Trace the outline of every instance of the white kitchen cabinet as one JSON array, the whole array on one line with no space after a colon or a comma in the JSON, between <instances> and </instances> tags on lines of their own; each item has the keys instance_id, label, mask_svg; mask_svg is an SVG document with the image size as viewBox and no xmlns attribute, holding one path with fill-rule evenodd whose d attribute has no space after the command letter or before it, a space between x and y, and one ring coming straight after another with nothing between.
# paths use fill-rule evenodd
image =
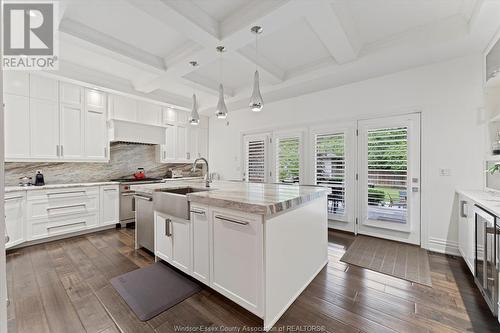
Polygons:
<instances>
[{"instance_id":1,"label":"white kitchen cabinet","mask_svg":"<svg viewBox=\"0 0 500 333\"><path fill-rule=\"evenodd\" d=\"M84 140L85 136L84 129L84 111L81 105L61 104L60 127L60 144L61 150L60 157L63 159L67 159L72 160L84 158Z\"/></svg>"},{"instance_id":2,"label":"white kitchen cabinet","mask_svg":"<svg viewBox=\"0 0 500 333\"><path fill-rule=\"evenodd\" d=\"M191 260L192 262L191 253L191 221L177 218L156 213L155 222L155 255L171 264L181 270L187 273L191 273L192 269Z\"/></svg>"},{"instance_id":3,"label":"white kitchen cabinet","mask_svg":"<svg viewBox=\"0 0 500 333\"><path fill-rule=\"evenodd\" d=\"M85 150L84 157L86 160L99 161L109 161L109 142L107 132L107 118L106 114L107 110L107 103L106 94L103 92L91 89L85 89L85 106L84 111L85 133L84 138Z\"/></svg>"},{"instance_id":4,"label":"white kitchen cabinet","mask_svg":"<svg viewBox=\"0 0 500 333\"><path fill-rule=\"evenodd\" d=\"M168 107L164 107L162 110L163 116L163 125L173 124L177 122L177 111L173 109Z\"/></svg>"},{"instance_id":5,"label":"white kitchen cabinet","mask_svg":"<svg viewBox=\"0 0 500 333\"><path fill-rule=\"evenodd\" d=\"M173 239L171 231L171 219L165 216L155 212L155 255L160 258L168 262L172 262L172 258L173 244L172 246Z\"/></svg>"},{"instance_id":6,"label":"white kitchen cabinet","mask_svg":"<svg viewBox=\"0 0 500 333\"><path fill-rule=\"evenodd\" d=\"M5 157L7 161L13 159L25 159L30 157L30 128L29 105L29 97L8 94L4 94L5 114L4 112L5 126Z\"/></svg>"},{"instance_id":7,"label":"white kitchen cabinet","mask_svg":"<svg viewBox=\"0 0 500 333\"><path fill-rule=\"evenodd\" d=\"M208 128L206 128L200 127L199 129L198 127L197 140L197 157L204 157L208 159L208 138L209 132Z\"/></svg>"},{"instance_id":8,"label":"white kitchen cabinet","mask_svg":"<svg viewBox=\"0 0 500 333\"><path fill-rule=\"evenodd\" d=\"M63 104L77 105L79 106L83 105L83 92L84 88L78 85L73 84L65 82L60 82L59 88L60 90L60 103Z\"/></svg>"},{"instance_id":9,"label":"white kitchen cabinet","mask_svg":"<svg viewBox=\"0 0 500 333\"><path fill-rule=\"evenodd\" d=\"M33 98L46 100L54 102L58 102L58 88L59 84L58 80L46 77L34 75L30 75L30 97Z\"/></svg>"},{"instance_id":10,"label":"white kitchen cabinet","mask_svg":"<svg viewBox=\"0 0 500 333\"><path fill-rule=\"evenodd\" d=\"M119 185L107 185L100 187L100 225L114 225L119 223Z\"/></svg>"},{"instance_id":11,"label":"white kitchen cabinet","mask_svg":"<svg viewBox=\"0 0 500 333\"><path fill-rule=\"evenodd\" d=\"M11 247L19 244L25 241L25 218L26 196L24 190L19 192L6 193L4 198L5 210L5 222L6 234L9 239L5 246L7 249Z\"/></svg>"},{"instance_id":12,"label":"white kitchen cabinet","mask_svg":"<svg viewBox=\"0 0 500 333\"><path fill-rule=\"evenodd\" d=\"M177 113L177 123L180 124L187 124L188 122L189 113L185 111L182 111L178 110Z\"/></svg>"},{"instance_id":13,"label":"white kitchen cabinet","mask_svg":"<svg viewBox=\"0 0 500 333\"><path fill-rule=\"evenodd\" d=\"M29 90L30 86L29 81L30 80L29 73L25 71L4 71L3 73L4 77L3 88L5 94L9 94L21 96L29 97Z\"/></svg>"},{"instance_id":14,"label":"white kitchen cabinet","mask_svg":"<svg viewBox=\"0 0 500 333\"><path fill-rule=\"evenodd\" d=\"M146 124L155 125L161 125L162 111L162 107L159 105L143 101L139 101L138 104L137 114L137 118L138 122Z\"/></svg>"},{"instance_id":15,"label":"white kitchen cabinet","mask_svg":"<svg viewBox=\"0 0 500 333\"><path fill-rule=\"evenodd\" d=\"M474 263L475 257L475 219L473 210L474 202L462 195L459 195L459 202L458 239L459 251L470 270L474 275L475 267Z\"/></svg>"},{"instance_id":16,"label":"white kitchen cabinet","mask_svg":"<svg viewBox=\"0 0 500 333\"><path fill-rule=\"evenodd\" d=\"M193 276L205 284L209 285L210 281L210 255L209 238L210 240L209 230L208 207L203 205L193 204L191 208L192 236L192 247L193 255L192 266Z\"/></svg>"},{"instance_id":17,"label":"white kitchen cabinet","mask_svg":"<svg viewBox=\"0 0 500 333\"><path fill-rule=\"evenodd\" d=\"M191 158L188 155L188 132L187 125L177 125L176 128L176 145L175 143L176 151L176 160L179 161L187 161Z\"/></svg>"},{"instance_id":18,"label":"white kitchen cabinet","mask_svg":"<svg viewBox=\"0 0 500 333\"><path fill-rule=\"evenodd\" d=\"M109 103L110 111L110 116L109 114L110 119L116 119L129 121L136 122L138 121L137 116L137 100L128 97L117 95L110 95L110 105Z\"/></svg>"},{"instance_id":19,"label":"white kitchen cabinet","mask_svg":"<svg viewBox=\"0 0 500 333\"><path fill-rule=\"evenodd\" d=\"M29 124L30 134L30 158L41 160L56 160L64 153L60 151L59 140L59 110L58 103L47 99L40 99L30 98L30 120Z\"/></svg>"},{"instance_id":20,"label":"white kitchen cabinet","mask_svg":"<svg viewBox=\"0 0 500 333\"><path fill-rule=\"evenodd\" d=\"M261 311L263 282L263 227L261 219L252 215L221 209L213 209L211 213L212 223L212 233L211 242L212 246L211 287L222 294L255 313Z\"/></svg>"}]
</instances>

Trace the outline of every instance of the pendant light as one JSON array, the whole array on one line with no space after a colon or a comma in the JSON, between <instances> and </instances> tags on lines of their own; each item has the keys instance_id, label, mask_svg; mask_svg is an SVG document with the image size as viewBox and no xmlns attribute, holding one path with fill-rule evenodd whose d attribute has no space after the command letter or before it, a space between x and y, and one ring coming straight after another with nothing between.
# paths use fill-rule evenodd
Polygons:
<instances>
[{"instance_id":1,"label":"pendant light","mask_svg":"<svg viewBox=\"0 0 500 333\"><path fill-rule=\"evenodd\" d=\"M261 95L259 83L258 61L258 48L257 39L258 35L262 33L263 28L259 26L253 26L250 31L255 34L255 49L256 55L255 59L256 69L254 75L253 91L250 99L249 106L251 110L255 112L259 112L263 109L264 103L263 99Z\"/></svg>"},{"instance_id":2,"label":"pendant light","mask_svg":"<svg viewBox=\"0 0 500 333\"><path fill-rule=\"evenodd\" d=\"M215 48L220 55L220 76L219 93L219 97L217 105L215 114L218 119L225 119L227 116L228 112L227 107L225 103L224 96L224 90L222 82L223 78L222 73L222 53L226 51L224 46L219 46Z\"/></svg>"},{"instance_id":3,"label":"pendant light","mask_svg":"<svg viewBox=\"0 0 500 333\"><path fill-rule=\"evenodd\" d=\"M194 89L194 85L193 87L193 93L192 100L193 98L192 110L189 119L189 124L195 126L199 125L200 119L198 111L198 105L196 95ZM193 68L198 66L198 63L195 61L190 61L190 64Z\"/></svg>"}]
</instances>

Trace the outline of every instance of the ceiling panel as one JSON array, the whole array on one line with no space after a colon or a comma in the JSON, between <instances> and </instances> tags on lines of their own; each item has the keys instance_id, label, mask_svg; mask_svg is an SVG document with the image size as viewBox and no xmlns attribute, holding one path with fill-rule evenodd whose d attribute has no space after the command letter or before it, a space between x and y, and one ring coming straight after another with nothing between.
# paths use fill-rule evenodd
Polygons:
<instances>
[{"instance_id":1,"label":"ceiling panel","mask_svg":"<svg viewBox=\"0 0 500 333\"><path fill-rule=\"evenodd\" d=\"M372 43L415 28L428 26L453 16L461 14L462 9L470 8L476 0L372 0L368 1L364 0L338 0L336 6L340 5L346 9L349 15L341 15L341 20L353 20L355 25L362 40L366 43Z\"/></svg>"},{"instance_id":2,"label":"ceiling panel","mask_svg":"<svg viewBox=\"0 0 500 333\"><path fill-rule=\"evenodd\" d=\"M262 36L258 41L258 56L262 58L286 72L292 71L317 64L319 62L323 62L330 57L332 62L334 61L330 54L311 27L305 20L301 19L293 24L286 27L271 34ZM255 52L255 46L253 42L244 48L251 49L249 52Z\"/></svg>"},{"instance_id":3,"label":"ceiling panel","mask_svg":"<svg viewBox=\"0 0 500 333\"><path fill-rule=\"evenodd\" d=\"M65 12L65 17L72 19L110 36L157 56L164 57L189 41L180 33L140 11L125 1L121 0L88 0L86 1L76 1L71 3Z\"/></svg>"},{"instance_id":4,"label":"ceiling panel","mask_svg":"<svg viewBox=\"0 0 500 333\"><path fill-rule=\"evenodd\" d=\"M192 2L207 14L219 22L223 21L225 19L242 7L254 1L252 0L192 0Z\"/></svg>"}]
</instances>

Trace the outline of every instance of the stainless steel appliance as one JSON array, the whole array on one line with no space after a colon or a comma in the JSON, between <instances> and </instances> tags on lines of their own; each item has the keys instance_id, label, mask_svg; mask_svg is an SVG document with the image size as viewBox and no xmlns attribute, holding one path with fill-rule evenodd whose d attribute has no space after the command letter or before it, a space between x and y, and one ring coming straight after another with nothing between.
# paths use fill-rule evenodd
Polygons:
<instances>
[{"instance_id":1,"label":"stainless steel appliance","mask_svg":"<svg viewBox=\"0 0 500 333\"><path fill-rule=\"evenodd\" d=\"M498 261L497 244L498 238L496 216L477 205L474 207L475 219L475 234L476 238L475 257L475 281L492 312L497 316L498 312L497 297L498 299Z\"/></svg>"},{"instance_id":2,"label":"stainless steel appliance","mask_svg":"<svg viewBox=\"0 0 500 333\"><path fill-rule=\"evenodd\" d=\"M137 193L134 195L135 205L136 237L135 246L136 249L143 247L147 249L152 252L154 252L154 220L153 199L152 195L148 195L143 193Z\"/></svg>"},{"instance_id":3,"label":"stainless steel appliance","mask_svg":"<svg viewBox=\"0 0 500 333\"><path fill-rule=\"evenodd\" d=\"M120 179L113 179L112 181L121 182L119 187L120 191L120 224L124 227L127 223L131 223L135 222L135 217L134 196L135 192L130 189L130 185L153 183L157 183L163 181L158 178L146 178L138 180L131 178L122 178Z\"/></svg>"}]
</instances>

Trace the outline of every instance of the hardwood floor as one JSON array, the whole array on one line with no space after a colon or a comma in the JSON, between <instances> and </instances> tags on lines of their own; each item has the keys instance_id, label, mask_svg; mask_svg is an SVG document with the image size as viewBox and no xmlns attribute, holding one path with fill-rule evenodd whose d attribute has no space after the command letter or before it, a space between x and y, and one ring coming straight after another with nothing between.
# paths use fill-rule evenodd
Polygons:
<instances>
[{"instance_id":1,"label":"hardwood floor","mask_svg":"<svg viewBox=\"0 0 500 333\"><path fill-rule=\"evenodd\" d=\"M147 322L140 322L109 283L110 278L154 262L152 256L141 250L133 250L133 231L125 229L117 229L15 250L7 254L7 271L8 289L11 302L8 309L9 333L107 332L172 332L181 331L179 327L203 327L206 332L218 332L220 327L261 327L261 320L227 299L207 288ZM283 331L299 331L302 326L310 325L307 331L314 329L333 332L500 332L500 326L490 313L461 258L457 258L436 254L430 254L430 265L433 287L427 287L343 263L339 260L355 236L337 232L329 232L329 250L330 262L293 304L275 326Z\"/></svg>"}]
</instances>

